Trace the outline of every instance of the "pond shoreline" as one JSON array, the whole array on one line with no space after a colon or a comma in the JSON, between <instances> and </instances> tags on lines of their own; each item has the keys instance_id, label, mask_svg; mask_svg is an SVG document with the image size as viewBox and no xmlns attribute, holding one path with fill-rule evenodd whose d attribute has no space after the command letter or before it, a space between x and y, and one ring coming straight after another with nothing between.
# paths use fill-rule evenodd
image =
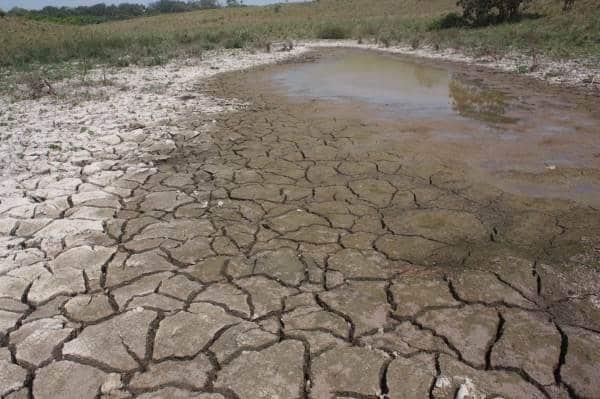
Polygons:
<instances>
[{"instance_id":1,"label":"pond shoreline","mask_svg":"<svg viewBox=\"0 0 600 399\"><path fill-rule=\"evenodd\" d=\"M463 64L476 67L483 67L490 70L513 74L519 76L528 77L554 85L568 88L573 87L580 89L592 95L600 95L600 67L592 68L587 62L580 60L573 60L559 61L540 56L535 56L536 66L532 68L532 56L517 52L508 54L502 57L494 58L490 56L484 57L478 57L469 55L456 49L443 49L437 50L429 46L414 49L408 45L384 47L375 43L359 43L354 40L319 40L317 41L299 41L297 45L313 48L351 48L369 50L417 58Z\"/></svg>"}]
</instances>

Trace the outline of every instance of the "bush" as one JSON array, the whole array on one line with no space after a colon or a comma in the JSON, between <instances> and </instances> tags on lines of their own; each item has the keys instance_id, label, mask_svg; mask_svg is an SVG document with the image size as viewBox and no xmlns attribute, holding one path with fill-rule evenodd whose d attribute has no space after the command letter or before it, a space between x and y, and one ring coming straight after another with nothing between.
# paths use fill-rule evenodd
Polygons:
<instances>
[{"instance_id":1,"label":"bush","mask_svg":"<svg viewBox=\"0 0 600 399\"><path fill-rule=\"evenodd\" d=\"M6 12L1 9L0 10L0 18L4 18L6 16Z\"/></svg>"},{"instance_id":2,"label":"bush","mask_svg":"<svg viewBox=\"0 0 600 399\"><path fill-rule=\"evenodd\" d=\"M350 37L350 34L348 30L339 25L323 25L320 29L317 35L319 39L346 39Z\"/></svg>"},{"instance_id":3,"label":"bush","mask_svg":"<svg viewBox=\"0 0 600 399\"><path fill-rule=\"evenodd\" d=\"M515 20L519 13L522 5L530 2L532 0L458 0L457 5L463 8L463 18L469 25L480 26L496 23L505 22L511 20Z\"/></svg>"},{"instance_id":4,"label":"bush","mask_svg":"<svg viewBox=\"0 0 600 399\"><path fill-rule=\"evenodd\" d=\"M463 27L466 25L466 21L462 16L454 12L445 15L439 18L434 20L428 27L429 31Z\"/></svg>"},{"instance_id":5,"label":"bush","mask_svg":"<svg viewBox=\"0 0 600 399\"><path fill-rule=\"evenodd\" d=\"M570 11L572 8L574 4L575 0L564 0L563 7L563 11Z\"/></svg>"}]
</instances>

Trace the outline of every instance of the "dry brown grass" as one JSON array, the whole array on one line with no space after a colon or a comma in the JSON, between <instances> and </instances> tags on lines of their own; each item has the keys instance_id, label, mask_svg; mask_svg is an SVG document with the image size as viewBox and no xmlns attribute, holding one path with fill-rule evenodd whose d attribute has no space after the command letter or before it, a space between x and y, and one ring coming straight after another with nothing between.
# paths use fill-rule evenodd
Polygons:
<instances>
[{"instance_id":1,"label":"dry brown grass","mask_svg":"<svg viewBox=\"0 0 600 399\"><path fill-rule=\"evenodd\" d=\"M228 47L240 47L250 44L261 45L272 40L315 38L327 31L343 32L343 36L366 39L373 39L390 44L401 42L416 45L450 46L487 52L506 51L512 48L529 49L534 44L542 54L553 53L567 57L600 55L600 9L598 0L580 0L569 14L563 14L559 0L536 0L530 10L542 14L543 18L479 29L451 29L438 32L427 30L432 21L456 9L454 0L321 0L313 3L294 3L277 6L233 8L197 11L179 14L169 14L86 26L58 25L29 21L16 18L4 18L0 26L0 67L21 67L36 63L53 63L84 58L92 60L120 64L125 58L129 62L158 63L170 57L190 52L196 54L203 49L221 46Z\"/></svg>"}]
</instances>

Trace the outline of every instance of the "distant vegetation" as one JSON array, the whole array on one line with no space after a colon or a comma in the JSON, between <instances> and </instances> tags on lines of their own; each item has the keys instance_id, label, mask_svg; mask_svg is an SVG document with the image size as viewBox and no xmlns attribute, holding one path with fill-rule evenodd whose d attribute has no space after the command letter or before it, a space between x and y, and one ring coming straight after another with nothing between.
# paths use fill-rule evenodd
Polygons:
<instances>
[{"instance_id":1,"label":"distant vegetation","mask_svg":"<svg viewBox=\"0 0 600 399\"><path fill-rule=\"evenodd\" d=\"M123 20L137 17L154 15L166 13L173 13L186 12L204 9L213 9L221 7L221 4L216 0L181 1L177 0L159 0L148 5L133 3L123 3L116 5L107 5L104 3L100 3L90 6L66 7L58 7L48 6L38 10L30 10L16 7L10 10L6 13L0 9L0 16L6 14L10 16L16 16L41 21L56 23L79 24L91 24L117 20ZM236 0L227 0L226 5L231 7L242 5Z\"/></svg>"},{"instance_id":2,"label":"distant vegetation","mask_svg":"<svg viewBox=\"0 0 600 399\"><path fill-rule=\"evenodd\" d=\"M584 59L597 65L600 61L600 8L597 0L576 0L569 11L564 10L563 0L532 0L525 5L518 0L481 0L493 5L495 1L518 1L518 12L506 11L506 21L501 21L501 11L495 6L489 8L491 25L480 24L453 0L321 0L313 2L281 4L262 7L225 7L196 10L184 13L171 2L161 2L150 7L157 16L145 10L142 17L87 25L53 24L11 15L0 20L0 69L30 69L41 64L54 65L71 61L85 61L85 65L106 64L121 66L133 64L152 65L163 63L172 57L198 55L207 49L252 47L270 49L269 42L322 38L335 39L355 39L387 46L401 44L413 47L455 48L470 54L498 58L508 52L517 51L535 58L541 55L557 58ZM209 2L194 2L195 6L208 8ZM142 13L133 6L126 14ZM106 10L120 10L119 6L106 6Z\"/></svg>"}]
</instances>

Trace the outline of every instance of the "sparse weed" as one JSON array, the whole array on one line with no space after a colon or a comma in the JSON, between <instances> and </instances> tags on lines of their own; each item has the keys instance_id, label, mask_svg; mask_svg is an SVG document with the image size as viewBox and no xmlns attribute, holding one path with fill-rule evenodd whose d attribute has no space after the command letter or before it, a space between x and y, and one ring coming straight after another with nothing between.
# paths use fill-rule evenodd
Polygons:
<instances>
[{"instance_id":1,"label":"sparse weed","mask_svg":"<svg viewBox=\"0 0 600 399\"><path fill-rule=\"evenodd\" d=\"M24 92L26 97L34 99L39 98L46 95L52 95L56 96L56 93L54 89L46 76L42 73L38 71L30 72L23 73L17 77L17 84L23 87Z\"/></svg>"},{"instance_id":2,"label":"sparse weed","mask_svg":"<svg viewBox=\"0 0 600 399\"><path fill-rule=\"evenodd\" d=\"M421 41L422 40L418 37L413 37L410 42L411 48L414 50L418 49L420 45Z\"/></svg>"},{"instance_id":3,"label":"sparse weed","mask_svg":"<svg viewBox=\"0 0 600 399\"><path fill-rule=\"evenodd\" d=\"M521 64L516 66L516 72L520 74L525 74L529 72L530 68L529 66L524 64Z\"/></svg>"},{"instance_id":4,"label":"sparse weed","mask_svg":"<svg viewBox=\"0 0 600 399\"><path fill-rule=\"evenodd\" d=\"M106 64L123 67L133 64L157 65L182 54L197 54L205 50L223 47L234 48L257 47L267 48L267 42L278 42L288 39L341 39L354 38L366 42L374 40L386 46L398 43L418 47L430 43L441 48L452 47L468 51L489 48L496 54L515 50L526 52L534 45L540 56L567 58L580 57L593 57L600 53L600 10L597 6L597 0L582 0L577 2L569 13L563 13L560 2L552 0L538 0L532 3L529 12L543 16L475 29L462 26L455 0L377 0L321 0L310 3L283 4L267 7L230 7L176 14L169 14L82 26L50 24L8 16L0 22L0 68L21 71L30 70L32 65L56 65L87 59L90 65Z\"/></svg>"}]
</instances>

